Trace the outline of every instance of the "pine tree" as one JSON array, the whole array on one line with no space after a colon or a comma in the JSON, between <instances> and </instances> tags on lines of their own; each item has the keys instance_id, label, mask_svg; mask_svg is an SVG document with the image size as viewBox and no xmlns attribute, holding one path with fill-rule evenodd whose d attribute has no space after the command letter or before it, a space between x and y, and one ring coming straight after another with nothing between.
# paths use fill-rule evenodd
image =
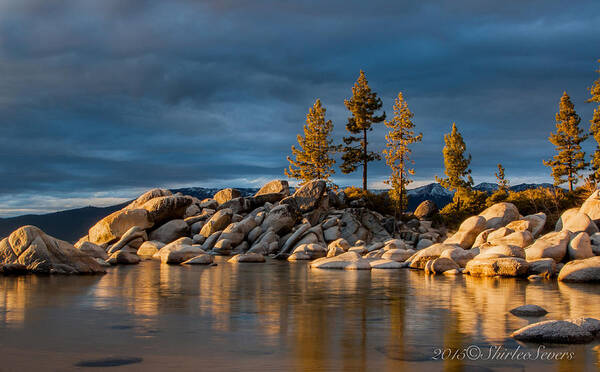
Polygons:
<instances>
[{"instance_id":1,"label":"pine tree","mask_svg":"<svg viewBox=\"0 0 600 372\"><path fill-rule=\"evenodd\" d=\"M593 84L591 88L589 88L591 96L591 98L587 100L589 101L587 102L595 102L600 103L600 76ZM600 74L600 69L596 71ZM600 63L600 60L597 61Z\"/></svg>"},{"instance_id":2,"label":"pine tree","mask_svg":"<svg viewBox=\"0 0 600 372\"><path fill-rule=\"evenodd\" d=\"M354 172L360 164L363 169L363 191L367 191L367 163L382 159L378 153L368 151L367 132L372 130L372 125L384 121L386 116L385 112L379 116L375 115L376 111L380 110L382 106L382 102L375 92L372 92L367 80L362 69L358 78L352 90L353 96L349 99L345 100L345 105L352 115L348 120L346 128L351 135L343 138L345 145L342 149L343 153L342 157L343 163L340 167L342 173L346 174ZM363 135L361 136L352 136L354 135Z\"/></svg>"},{"instance_id":3,"label":"pine tree","mask_svg":"<svg viewBox=\"0 0 600 372\"><path fill-rule=\"evenodd\" d=\"M440 178L436 176L436 181L440 183L444 188L455 191L454 200L456 204L456 209L459 210L461 206L461 199L465 199L469 198L473 180L471 176L471 170L469 167L471 160L471 154L465 157L466 145L461 135L458 131L455 123L452 123L452 132L444 136L445 145L443 151L446 178Z\"/></svg>"},{"instance_id":4,"label":"pine tree","mask_svg":"<svg viewBox=\"0 0 600 372\"><path fill-rule=\"evenodd\" d=\"M497 164L498 170L495 174L497 181L498 186L498 190L503 190L501 191L507 192L509 187L509 181L505 179L505 169L501 164Z\"/></svg>"},{"instance_id":5,"label":"pine tree","mask_svg":"<svg viewBox=\"0 0 600 372\"><path fill-rule=\"evenodd\" d=\"M558 154L554 156L552 160L544 160L543 164L552 168L552 175L554 179L554 185L557 186L568 181L570 191L573 191L573 185L577 183L579 177L578 172L586 168L585 155L581 148L581 144L589 135L584 133L579 127L580 119L576 112L568 94L565 91L559 103L559 111L556 115L556 133L550 133L549 141L555 146Z\"/></svg>"},{"instance_id":6,"label":"pine tree","mask_svg":"<svg viewBox=\"0 0 600 372\"><path fill-rule=\"evenodd\" d=\"M295 160L288 156L287 159L290 163L289 168L284 171L288 177L301 180L303 184L311 180L318 179L323 179L329 181L330 176L335 173L333 167L336 161L329 156L336 150L329 136L333 129L333 125L331 120L325 120L326 109L322 106L321 102L318 98L311 109L309 109L304 127L304 136L298 135L297 137L299 148L292 146L292 150Z\"/></svg>"},{"instance_id":7,"label":"pine tree","mask_svg":"<svg viewBox=\"0 0 600 372\"><path fill-rule=\"evenodd\" d=\"M395 211L403 211L407 206L406 186L411 182L409 176L414 174L414 170L409 168L409 164L414 164L414 161L410 158L411 150L408 146L422 140L422 133L415 135L412 119L414 115L409 109L407 104L400 91L393 107L394 115L392 119L383 123L390 129L385 137L387 141L386 147L383 151L385 156L387 165L391 168L391 176L384 182L392 187L390 194L391 198L396 204Z\"/></svg>"},{"instance_id":8,"label":"pine tree","mask_svg":"<svg viewBox=\"0 0 600 372\"><path fill-rule=\"evenodd\" d=\"M596 184L600 181L600 106L594 110L593 118L590 121L590 130L591 134L596 141L596 149L592 155L590 166L592 173L590 176L591 181Z\"/></svg>"},{"instance_id":9,"label":"pine tree","mask_svg":"<svg viewBox=\"0 0 600 372\"><path fill-rule=\"evenodd\" d=\"M596 142L596 149L592 155L590 166L592 173L590 176L591 181L597 184L600 180L600 104L594 111L593 117L590 121L590 131ZM596 102L600 103L600 76L594 83L590 89L591 98L586 102ZM598 72L600 75L600 68ZM598 60L599 64L600 60Z\"/></svg>"}]
</instances>

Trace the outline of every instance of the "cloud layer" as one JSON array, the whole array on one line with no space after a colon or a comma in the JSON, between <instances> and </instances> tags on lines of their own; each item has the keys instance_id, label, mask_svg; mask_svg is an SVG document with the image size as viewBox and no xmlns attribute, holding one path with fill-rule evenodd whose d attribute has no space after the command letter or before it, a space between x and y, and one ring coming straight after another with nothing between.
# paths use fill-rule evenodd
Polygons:
<instances>
[{"instance_id":1,"label":"cloud layer","mask_svg":"<svg viewBox=\"0 0 600 372\"><path fill-rule=\"evenodd\" d=\"M69 207L95 199L98 193L109 193L102 198L127 198L146 188L157 186L248 186L282 175L286 156L304 122L307 109L320 97L335 125L335 140L340 143L347 115L343 102L350 94L359 69L365 69L372 88L382 96L388 114L398 91L403 91L425 140L414 147L416 179L422 183L442 174L443 135L455 120L473 156L472 167L476 181L491 180L498 161L505 165L509 179L547 182L549 173L540 160L552 156L553 147L547 140L562 91L569 92L586 128L594 106L585 104L600 56L600 4L596 0L573 2L547 0L488 2L470 0L449 2L329 1L177 1L63 0L23 0L0 2L0 175L1 215L19 214L14 210L59 209L61 197ZM370 167L370 179L376 184L387 176L384 162ZM382 149L385 131L382 125L372 133L372 147ZM360 174L345 176L337 173L338 184L357 183ZM590 152L594 146L589 140L585 148ZM34 202L42 197L52 203Z\"/></svg>"}]
</instances>

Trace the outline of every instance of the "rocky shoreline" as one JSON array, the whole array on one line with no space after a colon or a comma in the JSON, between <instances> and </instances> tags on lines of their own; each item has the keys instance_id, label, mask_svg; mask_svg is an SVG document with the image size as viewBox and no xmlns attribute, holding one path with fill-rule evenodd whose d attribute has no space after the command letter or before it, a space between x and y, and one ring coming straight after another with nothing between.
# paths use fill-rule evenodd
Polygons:
<instances>
[{"instance_id":1,"label":"rocky shoreline","mask_svg":"<svg viewBox=\"0 0 600 372\"><path fill-rule=\"evenodd\" d=\"M431 218L438 210L432 201L424 201L409 220L396 222L392 216L384 216L361 205L360 199L347 203L344 193L328 190L324 181L312 181L299 188L291 196L287 180L274 180L263 186L254 196L242 197L237 189L222 189L211 198L202 200L163 189L151 189L123 208L105 217L89 229L89 233L73 245L50 236L34 226L22 226L0 242L0 271L4 273L76 274L101 273L110 265L139 263L142 259L156 259L168 264L211 264L213 255L233 256L229 262L265 262L265 256L292 261L309 260L312 268L361 269L419 269L431 274L521 277L537 280L555 277L564 282L600 282L600 234L597 224L600 220L600 192L596 191L578 208L569 209L563 213L552 232L541 235L547 221L543 212L523 217L512 203L497 203L476 216L468 217L452 235L443 227L434 227Z\"/></svg>"},{"instance_id":2,"label":"rocky shoreline","mask_svg":"<svg viewBox=\"0 0 600 372\"><path fill-rule=\"evenodd\" d=\"M89 233L73 245L50 236L35 226L22 226L0 242L0 275L38 274L102 274L111 265L136 264L145 259L154 259L170 265L213 265L214 255L232 256L227 261L233 264L265 262L267 257L291 261L308 260L312 269L377 270L410 268L430 274L515 277L522 277L534 281L555 278L563 282L600 282L600 191L596 191L578 208L569 209L562 214L553 231L542 235L547 217L542 213L522 217L513 204L503 202L493 205L478 215L467 218L454 233L448 233L444 227L434 227L431 218L438 210L431 201L423 202L410 219L400 222L364 207L360 201L347 202L344 193L328 190L324 181L312 181L299 188L291 196L287 181L274 180L262 187L254 196L244 197L235 189L220 190L211 198L202 200L163 189L151 189L123 208L105 217L89 229ZM513 333L514 338L525 341L558 342L589 342L598 332L596 319L549 321L533 324Z\"/></svg>"}]
</instances>

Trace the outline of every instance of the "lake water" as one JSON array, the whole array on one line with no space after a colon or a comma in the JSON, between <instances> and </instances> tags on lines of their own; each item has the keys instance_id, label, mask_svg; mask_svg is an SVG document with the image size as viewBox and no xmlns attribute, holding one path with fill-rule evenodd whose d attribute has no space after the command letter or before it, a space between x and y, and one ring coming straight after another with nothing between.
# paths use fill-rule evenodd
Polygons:
<instances>
[{"instance_id":1,"label":"lake water","mask_svg":"<svg viewBox=\"0 0 600 372\"><path fill-rule=\"evenodd\" d=\"M58 370L63 371L89 369L160 371L168 370L251 371L400 371L404 370L451 371L529 370L552 371L594 371L599 369L600 349L599 344L551 346L538 350L538 345L520 345L508 336L512 331L540 319L524 319L512 315L507 311L522 304L539 304L550 312L542 319L559 319L582 316L600 317L600 285L567 285L553 281L535 282L513 279L431 276L412 270L339 271L310 269L306 263L292 263L269 260L266 264L230 264L218 256L218 266L171 266L149 261L133 266L117 266L102 276L47 276L0 277L0 371ZM500 356L517 349L521 352L530 352L529 361ZM457 357L432 359L448 348ZM560 361L539 360L539 355L563 357Z\"/></svg>"}]
</instances>

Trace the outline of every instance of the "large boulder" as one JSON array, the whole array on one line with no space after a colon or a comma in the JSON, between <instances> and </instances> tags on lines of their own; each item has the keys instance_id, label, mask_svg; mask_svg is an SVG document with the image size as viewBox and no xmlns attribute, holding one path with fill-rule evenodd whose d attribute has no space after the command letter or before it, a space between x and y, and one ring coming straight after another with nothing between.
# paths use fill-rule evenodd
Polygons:
<instances>
[{"instance_id":1,"label":"large boulder","mask_svg":"<svg viewBox=\"0 0 600 372\"><path fill-rule=\"evenodd\" d=\"M229 259L228 262L233 263L263 263L266 261L263 255L256 253L245 253L243 254L238 254Z\"/></svg>"},{"instance_id":2,"label":"large boulder","mask_svg":"<svg viewBox=\"0 0 600 372\"><path fill-rule=\"evenodd\" d=\"M136 226L142 229L147 229L153 227L154 223L150 216L148 211L144 209L124 209L115 212L97 222L88 232L88 238L90 242L99 245L105 245L116 241L120 238L130 229Z\"/></svg>"},{"instance_id":3,"label":"large boulder","mask_svg":"<svg viewBox=\"0 0 600 372\"><path fill-rule=\"evenodd\" d=\"M292 254L288 260L308 259L312 260L313 259L324 257L327 255L327 247L320 244L314 243L301 244L295 248Z\"/></svg>"},{"instance_id":4,"label":"large boulder","mask_svg":"<svg viewBox=\"0 0 600 372\"><path fill-rule=\"evenodd\" d=\"M142 241L149 240L145 230L142 229L138 226L134 226L128 230L118 241L108 248L107 253L111 254L119 250L120 250L131 242L137 239L141 239Z\"/></svg>"},{"instance_id":5,"label":"large boulder","mask_svg":"<svg viewBox=\"0 0 600 372\"><path fill-rule=\"evenodd\" d=\"M206 253L201 247L190 245L191 239L187 238L183 238L166 245L157 252L153 257L160 259L162 263L171 264L179 264L199 255Z\"/></svg>"},{"instance_id":6,"label":"large boulder","mask_svg":"<svg viewBox=\"0 0 600 372\"><path fill-rule=\"evenodd\" d=\"M583 204L579 210L580 213L584 213L592 220L596 223L600 223L600 190L596 189Z\"/></svg>"},{"instance_id":7,"label":"large boulder","mask_svg":"<svg viewBox=\"0 0 600 372\"><path fill-rule=\"evenodd\" d=\"M337 256L321 258L311 262L310 268L329 269L361 270L370 270L371 268L370 260L362 258L362 256L356 252L350 251Z\"/></svg>"},{"instance_id":8,"label":"large boulder","mask_svg":"<svg viewBox=\"0 0 600 372\"><path fill-rule=\"evenodd\" d=\"M479 216L473 216L466 219L460 226L458 231L444 242L444 244L453 244L461 246L463 248L468 249L472 247L474 242L477 237L482 231L486 229L486 218Z\"/></svg>"},{"instance_id":9,"label":"large boulder","mask_svg":"<svg viewBox=\"0 0 600 372\"><path fill-rule=\"evenodd\" d=\"M296 190L292 197L297 207L301 213L305 213L311 211L316 208L321 204L321 200L326 193L326 182L323 180L314 180L308 182Z\"/></svg>"},{"instance_id":10,"label":"large boulder","mask_svg":"<svg viewBox=\"0 0 600 372\"><path fill-rule=\"evenodd\" d=\"M426 220L432 217L436 214L438 213L438 208L434 201L430 200L426 200L422 202L421 202L415 210L413 214L417 217L417 218Z\"/></svg>"},{"instance_id":11,"label":"large boulder","mask_svg":"<svg viewBox=\"0 0 600 372\"><path fill-rule=\"evenodd\" d=\"M590 258L579 260L571 261L564 265L564 266L560 271L558 277L558 281L571 282L596 282L600 281L600 256L595 256Z\"/></svg>"},{"instance_id":12,"label":"large boulder","mask_svg":"<svg viewBox=\"0 0 600 372\"><path fill-rule=\"evenodd\" d=\"M567 251L569 260L584 259L595 256L592 250L590 236L585 232L579 232L572 237L568 245Z\"/></svg>"},{"instance_id":13,"label":"large boulder","mask_svg":"<svg viewBox=\"0 0 600 372\"><path fill-rule=\"evenodd\" d=\"M499 258L490 258L478 259L476 258L468 262L464 272L469 274L472 276L483 276L487 277L492 276L499 276L514 277L527 276L529 263L523 259L514 257L501 257Z\"/></svg>"},{"instance_id":14,"label":"large boulder","mask_svg":"<svg viewBox=\"0 0 600 372\"><path fill-rule=\"evenodd\" d=\"M125 210L140 209L148 201L158 197L169 196L173 195L171 191L166 189L155 188L148 191L143 194L124 208Z\"/></svg>"},{"instance_id":15,"label":"large boulder","mask_svg":"<svg viewBox=\"0 0 600 372\"><path fill-rule=\"evenodd\" d=\"M113 265L121 264L124 265L138 264L142 260L139 256L126 250L120 250L114 252L107 261L108 264Z\"/></svg>"},{"instance_id":16,"label":"large boulder","mask_svg":"<svg viewBox=\"0 0 600 372\"><path fill-rule=\"evenodd\" d=\"M442 252L439 257L442 258L448 258L455 262L459 266L463 268L465 267L467 263L475 257L477 253L477 249L473 249L467 250L457 247L458 248L447 249Z\"/></svg>"},{"instance_id":17,"label":"large boulder","mask_svg":"<svg viewBox=\"0 0 600 372\"><path fill-rule=\"evenodd\" d=\"M288 181L284 180L273 180L264 185L254 196L259 196L269 194L280 194L285 197L290 195L290 193Z\"/></svg>"},{"instance_id":18,"label":"large boulder","mask_svg":"<svg viewBox=\"0 0 600 372\"><path fill-rule=\"evenodd\" d=\"M273 232L277 234L284 233L290 230L295 224L299 217L296 210L288 204L282 204L271 209L262 222L261 226L265 231L270 228Z\"/></svg>"},{"instance_id":19,"label":"large boulder","mask_svg":"<svg viewBox=\"0 0 600 372\"><path fill-rule=\"evenodd\" d=\"M458 270L459 268L458 264L453 261L452 259L444 257L438 257L438 258L428 261L424 269L427 274L441 274L447 271L452 270Z\"/></svg>"},{"instance_id":20,"label":"large boulder","mask_svg":"<svg viewBox=\"0 0 600 372\"><path fill-rule=\"evenodd\" d=\"M241 194L239 190L231 188L227 188L219 191L213 196L213 198L219 205L224 204L224 203L233 199L241 197Z\"/></svg>"},{"instance_id":21,"label":"large boulder","mask_svg":"<svg viewBox=\"0 0 600 372\"><path fill-rule=\"evenodd\" d=\"M555 261L551 258L546 258L530 261L529 262L529 270L528 275L542 275L548 277L554 276L556 272L557 265Z\"/></svg>"},{"instance_id":22,"label":"large boulder","mask_svg":"<svg viewBox=\"0 0 600 372\"><path fill-rule=\"evenodd\" d=\"M194 257L190 259L183 262L181 263L184 265L205 265L212 264L213 262L213 256L209 254L201 254L199 255Z\"/></svg>"},{"instance_id":23,"label":"large boulder","mask_svg":"<svg viewBox=\"0 0 600 372\"><path fill-rule=\"evenodd\" d=\"M486 223L485 228L498 228L506 226L507 224L520 218L520 215L518 210L514 204L505 202L501 202L493 205L484 210L484 211L478 215L486 219Z\"/></svg>"},{"instance_id":24,"label":"large boulder","mask_svg":"<svg viewBox=\"0 0 600 372\"><path fill-rule=\"evenodd\" d=\"M212 215L212 216L201 229L199 234L207 238L214 233L222 230L226 228L231 222L233 215L233 211L230 209L222 209Z\"/></svg>"},{"instance_id":25,"label":"large boulder","mask_svg":"<svg viewBox=\"0 0 600 372\"><path fill-rule=\"evenodd\" d=\"M9 265L15 264L22 265L30 272L44 274L86 274L105 273L104 268L92 257L76 248L71 244L47 235L40 229L34 226L24 226L12 232L7 238L0 240L0 264Z\"/></svg>"},{"instance_id":26,"label":"large boulder","mask_svg":"<svg viewBox=\"0 0 600 372\"><path fill-rule=\"evenodd\" d=\"M178 219L176 220L172 220L162 225L153 231L149 235L149 239L158 241L162 242L166 244L174 241L181 237L188 236L190 229L187 223L182 219Z\"/></svg>"},{"instance_id":27,"label":"large boulder","mask_svg":"<svg viewBox=\"0 0 600 372\"><path fill-rule=\"evenodd\" d=\"M523 231L516 231L507 235L503 237L492 239L488 239L488 244L495 245L508 245L517 246L523 248L531 245L534 241L533 235L527 230Z\"/></svg>"},{"instance_id":28,"label":"large boulder","mask_svg":"<svg viewBox=\"0 0 600 372\"><path fill-rule=\"evenodd\" d=\"M525 259L525 252L523 248L518 246L508 245L499 245L486 247L481 248L479 255L475 256L476 259L494 258L507 257L515 257Z\"/></svg>"},{"instance_id":29,"label":"large boulder","mask_svg":"<svg viewBox=\"0 0 600 372\"><path fill-rule=\"evenodd\" d=\"M444 243L439 243L431 246L418 251L411 256L411 257L407 259L410 268L419 269L424 269L427 261L432 260L439 257L445 250L458 248L457 246Z\"/></svg>"},{"instance_id":30,"label":"large boulder","mask_svg":"<svg viewBox=\"0 0 600 372\"><path fill-rule=\"evenodd\" d=\"M530 231L534 237L537 237L542 231L545 225L547 218L546 214L542 212L526 216L521 219L531 222L530 223Z\"/></svg>"},{"instance_id":31,"label":"large boulder","mask_svg":"<svg viewBox=\"0 0 600 372\"><path fill-rule=\"evenodd\" d=\"M378 259L370 260L370 264L372 269L400 269L404 267L401 263L398 262L393 260L384 259L380 258L382 259Z\"/></svg>"},{"instance_id":32,"label":"large boulder","mask_svg":"<svg viewBox=\"0 0 600 372\"><path fill-rule=\"evenodd\" d=\"M151 257L155 254L162 248L166 245L165 244L159 241L146 241L139 247L137 251L137 255L141 257Z\"/></svg>"},{"instance_id":33,"label":"large boulder","mask_svg":"<svg viewBox=\"0 0 600 372\"><path fill-rule=\"evenodd\" d=\"M101 247L97 245L87 241L83 241L75 245L76 248L94 258L99 258L104 260L108 260L108 256L105 250Z\"/></svg>"},{"instance_id":34,"label":"large boulder","mask_svg":"<svg viewBox=\"0 0 600 372\"><path fill-rule=\"evenodd\" d=\"M588 215L579 212L579 209L575 208L572 208L565 211L561 216L557 222L555 229L555 231L562 231L566 230L570 231L574 233L584 231L591 235L598 232L598 228Z\"/></svg>"},{"instance_id":35,"label":"large boulder","mask_svg":"<svg viewBox=\"0 0 600 372\"><path fill-rule=\"evenodd\" d=\"M567 230L557 232L551 232L539 238L531 245L525 248L526 259L529 261L545 258L553 258L557 263L563 260L567 252L567 246L570 240L570 232Z\"/></svg>"},{"instance_id":36,"label":"large boulder","mask_svg":"<svg viewBox=\"0 0 600 372\"><path fill-rule=\"evenodd\" d=\"M148 211L148 217L155 225L159 225L167 221L174 219L183 219L187 208L191 205L194 200L192 197L180 195L172 195L170 196L163 196L151 199L143 204L141 208Z\"/></svg>"},{"instance_id":37,"label":"large boulder","mask_svg":"<svg viewBox=\"0 0 600 372\"><path fill-rule=\"evenodd\" d=\"M520 341L543 343L558 343L562 344L579 343L586 343L593 340L594 336L584 328L570 321L564 320L547 320L526 326L512 333L510 336Z\"/></svg>"},{"instance_id":38,"label":"large boulder","mask_svg":"<svg viewBox=\"0 0 600 372\"><path fill-rule=\"evenodd\" d=\"M229 239L233 245L237 245L243 241L246 237L249 232L257 226L254 216L250 215L241 221L233 223L226 227L221 234L220 239Z\"/></svg>"},{"instance_id":39,"label":"large boulder","mask_svg":"<svg viewBox=\"0 0 600 372\"><path fill-rule=\"evenodd\" d=\"M387 259L392 260L398 262L403 262L405 261L412 256L415 252L414 250L400 249L394 248L396 249L391 249L385 250L383 254L381 256L382 259Z\"/></svg>"}]
</instances>

